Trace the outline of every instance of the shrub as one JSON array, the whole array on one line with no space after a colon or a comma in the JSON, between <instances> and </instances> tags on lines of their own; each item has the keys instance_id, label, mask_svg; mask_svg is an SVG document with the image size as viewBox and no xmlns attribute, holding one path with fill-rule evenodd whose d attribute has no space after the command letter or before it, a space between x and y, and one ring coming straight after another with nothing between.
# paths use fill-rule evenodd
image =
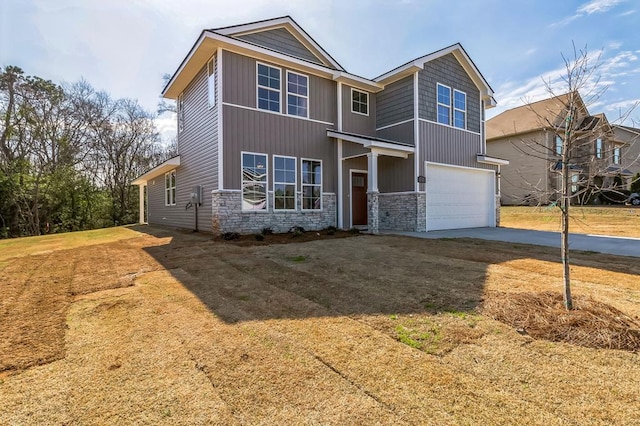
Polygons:
<instances>
[{"instance_id":1,"label":"shrub","mask_svg":"<svg viewBox=\"0 0 640 426\"><path fill-rule=\"evenodd\" d=\"M261 233L257 233L259 234L255 234L255 239L258 241L263 241L265 237L265 234Z\"/></svg>"},{"instance_id":2,"label":"shrub","mask_svg":"<svg viewBox=\"0 0 640 426\"><path fill-rule=\"evenodd\" d=\"M261 233L264 236L268 235L272 235L273 233L273 229L270 227L264 227L266 228L262 228Z\"/></svg>"},{"instance_id":3,"label":"shrub","mask_svg":"<svg viewBox=\"0 0 640 426\"><path fill-rule=\"evenodd\" d=\"M293 237L297 237L303 235L305 231L303 227L299 226L294 226L289 229L289 233L293 233Z\"/></svg>"},{"instance_id":4,"label":"shrub","mask_svg":"<svg viewBox=\"0 0 640 426\"><path fill-rule=\"evenodd\" d=\"M328 226L330 227L326 228L326 234L329 235L334 235L337 230L337 228L333 226Z\"/></svg>"},{"instance_id":5,"label":"shrub","mask_svg":"<svg viewBox=\"0 0 640 426\"><path fill-rule=\"evenodd\" d=\"M226 241L235 240L240 238L240 235L236 232L226 232L222 234L222 239Z\"/></svg>"}]
</instances>

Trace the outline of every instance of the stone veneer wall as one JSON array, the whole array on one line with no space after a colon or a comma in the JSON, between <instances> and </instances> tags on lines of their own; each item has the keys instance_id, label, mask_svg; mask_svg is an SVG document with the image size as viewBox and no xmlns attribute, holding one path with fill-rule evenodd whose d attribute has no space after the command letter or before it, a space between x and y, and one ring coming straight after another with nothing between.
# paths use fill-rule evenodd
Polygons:
<instances>
[{"instance_id":1,"label":"stone veneer wall","mask_svg":"<svg viewBox=\"0 0 640 426\"><path fill-rule=\"evenodd\" d=\"M501 197L498 193L498 195L495 195L495 213L496 221L495 225L496 227L500 225L501 203Z\"/></svg>"},{"instance_id":2,"label":"stone veneer wall","mask_svg":"<svg viewBox=\"0 0 640 426\"><path fill-rule=\"evenodd\" d=\"M411 231L425 232L426 228L426 194L422 193L410 192L412 193L382 193L378 195L379 203L379 229L384 230Z\"/></svg>"},{"instance_id":3,"label":"stone veneer wall","mask_svg":"<svg viewBox=\"0 0 640 426\"><path fill-rule=\"evenodd\" d=\"M225 190L213 190L212 195L212 229L214 234L229 232L237 232L241 234L259 233L263 228L269 227L276 233L286 232L294 226L300 226L307 230L319 230L332 226L336 226L336 195L332 193L322 193L322 211L300 211L301 201L301 193L298 193L298 211L273 211L273 193L269 191L269 211L242 211L242 195L241 191Z\"/></svg>"}]
</instances>

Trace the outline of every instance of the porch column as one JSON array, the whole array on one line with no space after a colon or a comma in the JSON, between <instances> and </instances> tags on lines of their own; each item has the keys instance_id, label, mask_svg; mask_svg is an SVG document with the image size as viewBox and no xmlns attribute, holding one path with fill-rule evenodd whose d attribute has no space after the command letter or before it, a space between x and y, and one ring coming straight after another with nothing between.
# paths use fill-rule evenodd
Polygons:
<instances>
[{"instance_id":1,"label":"porch column","mask_svg":"<svg viewBox=\"0 0 640 426\"><path fill-rule=\"evenodd\" d=\"M140 224L144 224L146 223L144 219L145 211L145 195L144 197L145 192L146 184L140 184L139 186L138 184L139 190L139 222Z\"/></svg>"},{"instance_id":2,"label":"porch column","mask_svg":"<svg viewBox=\"0 0 640 426\"><path fill-rule=\"evenodd\" d=\"M367 154L368 160L368 185L367 196L368 218L368 231L373 234L377 234L379 231L379 214L378 216L379 206L378 173L378 153L372 152Z\"/></svg>"}]
</instances>

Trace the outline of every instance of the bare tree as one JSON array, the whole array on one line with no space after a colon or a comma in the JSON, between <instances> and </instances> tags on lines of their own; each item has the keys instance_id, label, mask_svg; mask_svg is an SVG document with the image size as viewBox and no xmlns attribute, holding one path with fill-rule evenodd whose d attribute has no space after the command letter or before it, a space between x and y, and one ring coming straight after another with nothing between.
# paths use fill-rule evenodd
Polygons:
<instances>
[{"instance_id":1,"label":"bare tree","mask_svg":"<svg viewBox=\"0 0 640 426\"><path fill-rule=\"evenodd\" d=\"M614 142L611 124L603 114L590 115L587 106L597 101L608 87L601 84L598 72L601 66L600 55L590 55L586 48L579 50L573 45L573 54L569 57L562 55L564 67L560 80L543 79L546 91L552 98L546 103L528 104L529 112L536 117L545 137L522 138L512 144L516 149L525 154L547 162L549 173L557 181L550 185L542 185L537 182L528 182L532 190L529 196L539 202L552 202L561 210L561 255L563 270L563 295L566 309L573 309L571 290L569 236L571 204L583 204L606 186L616 189L619 183L611 174L616 174L612 159L620 156L619 145ZM623 121L632 110L628 110L615 121Z\"/></svg>"}]
</instances>

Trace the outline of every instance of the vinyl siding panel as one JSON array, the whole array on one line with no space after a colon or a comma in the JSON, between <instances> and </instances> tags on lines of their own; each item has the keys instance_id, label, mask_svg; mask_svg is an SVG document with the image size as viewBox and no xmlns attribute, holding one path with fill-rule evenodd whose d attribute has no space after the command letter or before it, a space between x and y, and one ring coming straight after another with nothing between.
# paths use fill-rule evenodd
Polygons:
<instances>
[{"instance_id":1,"label":"vinyl siding panel","mask_svg":"<svg viewBox=\"0 0 640 426\"><path fill-rule=\"evenodd\" d=\"M376 132L376 136L379 138L406 143L407 144L414 145L414 122L412 119L411 121L382 129Z\"/></svg>"},{"instance_id":2,"label":"vinyl siding panel","mask_svg":"<svg viewBox=\"0 0 640 426\"><path fill-rule=\"evenodd\" d=\"M543 158L538 158L539 154L534 155L525 142L538 141L550 145L550 135L540 131L517 136L498 139L487 142L487 151L488 155L509 160L511 164L501 167L501 205L517 205L522 204L533 194L541 195L554 186L554 176L549 170L549 162ZM548 198L544 196L541 201L546 203ZM542 149L538 146L537 150Z\"/></svg>"},{"instance_id":3,"label":"vinyl siding panel","mask_svg":"<svg viewBox=\"0 0 640 426\"><path fill-rule=\"evenodd\" d=\"M211 191L218 188L218 132L217 107L209 109L208 100L208 74L206 65L196 76L183 93L184 115L184 129L178 133L178 145L181 164L176 170L176 206L165 206L164 191L164 175L160 176L149 182L149 212L148 223L153 224L159 224L173 227L191 229L195 228L195 209L184 210L189 200L194 185L203 185L203 202L199 209L198 229L204 231L211 231Z\"/></svg>"},{"instance_id":4,"label":"vinyl siding panel","mask_svg":"<svg viewBox=\"0 0 640 426\"><path fill-rule=\"evenodd\" d=\"M442 57L426 63L423 70L419 71L418 75L419 85L419 117L433 122L437 121L436 109L437 103L436 86L438 82L451 88L453 98L453 90L458 90L466 93L467 107L467 129L474 132L480 133L481 110L479 90L464 69L456 59L453 54L449 54Z\"/></svg>"},{"instance_id":5,"label":"vinyl siding panel","mask_svg":"<svg viewBox=\"0 0 640 426\"><path fill-rule=\"evenodd\" d=\"M326 136L327 125L276 114L244 109L226 105L223 112L224 132L224 175L225 189L241 189L241 151L269 154L269 190L272 190L272 155L281 155L297 157L299 174L301 158L323 160L323 192L336 192L337 144L335 140ZM298 190L300 190L300 179L298 175Z\"/></svg>"},{"instance_id":6,"label":"vinyl siding panel","mask_svg":"<svg viewBox=\"0 0 640 426\"><path fill-rule=\"evenodd\" d=\"M480 150L480 136L476 134L450 127L424 121L420 121L419 126L420 144L419 148L420 164L424 164L424 161L478 168L496 170L496 166L478 163L476 157Z\"/></svg>"},{"instance_id":7,"label":"vinyl siding panel","mask_svg":"<svg viewBox=\"0 0 640 426\"><path fill-rule=\"evenodd\" d=\"M352 112L352 87L346 85L342 85L342 100L343 122L343 131L358 134L370 136L376 136L376 94L372 93L368 93L369 106L368 107L368 115L364 115Z\"/></svg>"},{"instance_id":8,"label":"vinyl siding panel","mask_svg":"<svg viewBox=\"0 0 640 426\"><path fill-rule=\"evenodd\" d=\"M394 157L382 156L378 156L378 168L379 178L378 185L380 193L414 191L414 156L411 155L406 159Z\"/></svg>"},{"instance_id":9,"label":"vinyl siding panel","mask_svg":"<svg viewBox=\"0 0 640 426\"><path fill-rule=\"evenodd\" d=\"M230 52L224 51L223 68L224 102L256 109L257 102L256 59ZM299 73L308 76L309 109L308 110L309 118L335 124L337 116L336 101L336 83L330 80L304 73ZM286 70L297 72L296 70L282 67L263 61L258 61L265 64L279 68L281 72L281 111L286 111Z\"/></svg>"},{"instance_id":10,"label":"vinyl siding panel","mask_svg":"<svg viewBox=\"0 0 640 426\"><path fill-rule=\"evenodd\" d=\"M413 118L414 113L413 94L413 76L409 76L386 86L384 90L378 93L376 99L376 115L377 119L376 126L381 127Z\"/></svg>"},{"instance_id":11,"label":"vinyl siding panel","mask_svg":"<svg viewBox=\"0 0 640 426\"><path fill-rule=\"evenodd\" d=\"M278 28L245 35L238 36L235 38L265 47L269 49L322 65L322 62L295 37L286 28Z\"/></svg>"}]
</instances>

